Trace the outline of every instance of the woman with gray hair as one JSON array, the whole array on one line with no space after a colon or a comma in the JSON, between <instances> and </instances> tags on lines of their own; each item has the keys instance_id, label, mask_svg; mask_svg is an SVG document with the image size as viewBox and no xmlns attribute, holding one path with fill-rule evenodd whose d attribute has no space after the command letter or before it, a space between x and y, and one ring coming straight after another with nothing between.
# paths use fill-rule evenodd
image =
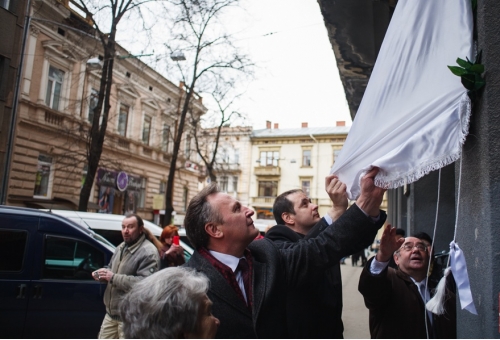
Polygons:
<instances>
[{"instance_id":1,"label":"woman with gray hair","mask_svg":"<svg viewBox=\"0 0 500 340\"><path fill-rule=\"evenodd\" d=\"M212 315L211 310L212 303L206 295L209 286L209 282L206 276L189 268L177 267L171 267L160 271L137 283L122 301L120 312L123 323L123 329L125 338L214 338L219 325L219 320Z\"/></svg>"}]
</instances>

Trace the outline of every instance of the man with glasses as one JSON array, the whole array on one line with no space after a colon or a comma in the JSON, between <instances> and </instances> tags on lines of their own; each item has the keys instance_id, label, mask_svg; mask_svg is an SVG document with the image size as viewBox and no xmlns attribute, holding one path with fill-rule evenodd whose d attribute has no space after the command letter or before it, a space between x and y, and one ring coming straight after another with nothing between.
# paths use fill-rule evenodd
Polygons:
<instances>
[{"instance_id":1,"label":"man with glasses","mask_svg":"<svg viewBox=\"0 0 500 340\"><path fill-rule=\"evenodd\" d=\"M432 256L432 239L425 233L421 233L405 238L396 237L396 229L388 225L383 233L380 244L380 248L375 257L368 261L362 272L358 288L365 300L365 304L369 310L369 325L372 338L456 338L456 306L455 293L446 288L445 313L441 315L435 315L425 309L425 304L431 297L431 292L434 286L427 278L429 263ZM387 266L392 256L398 268L394 269Z\"/></svg>"}]
</instances>

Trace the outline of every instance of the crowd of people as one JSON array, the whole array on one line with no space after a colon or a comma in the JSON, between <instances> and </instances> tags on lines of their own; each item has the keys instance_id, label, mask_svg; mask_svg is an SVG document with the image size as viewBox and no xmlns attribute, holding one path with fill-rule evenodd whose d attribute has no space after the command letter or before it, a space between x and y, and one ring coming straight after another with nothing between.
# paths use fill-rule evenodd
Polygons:
<instances>
[{"instance_id":1,"label":"crowd of people","mask_svg":"<svg viewBox=\"0 0 500 340\"><path fill-rule=\"evenodd\" d=\"M365 250L373 241L378 231L386 222L386 214L380 207L385 190L375 186L373 181L379 169L374 168L361 179L361 193L355 204L348 208L346 186L333 175L325 177L325 188L333 204L323 218L319 215L318 208L302 190L286 191L275 199L273 213L277 223L261 239L252 219L254 212L231 196L219 191L216 184L209 185L193 198L188 205L184 223L187 235L195 250L188 262L184 263L183 249L176 244L177 227L166 226L159 240L145 229L141 217L133 214L125 216L122 227L123 243L117 247L108 268L101 268L93 273L95 279L107 283L104 299L106 313L98 338L343 338L341 262L344 258ZM359 282L359 290L369 311L369 327L372 338L456 338L455 296L452 288L446 290L446 314L437 316L427 311L425 305L432 295L434 284L428 277L428 267L432 257L432 239L424 232L407 237L396 234L396 229L386 225L376 255L365 263Z\"/></svg>"}]
</instances>

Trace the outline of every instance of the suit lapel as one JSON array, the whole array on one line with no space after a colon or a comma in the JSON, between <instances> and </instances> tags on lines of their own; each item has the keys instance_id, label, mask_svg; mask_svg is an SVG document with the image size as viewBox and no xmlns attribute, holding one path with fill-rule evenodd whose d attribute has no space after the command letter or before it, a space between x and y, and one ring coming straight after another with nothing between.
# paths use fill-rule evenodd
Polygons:
<instances>
[{"instance_id":1,"label":"suit lapel","mask_svg":"<svg viewBox=\"0 0 500 340\"><path fill-rule=\"evenodd\" d=\"M238 296L224 278L209 262L196 252L195 251L189 262L193 262L189 264L189 265L204 273L210 279L210 286L209 291L228 304L250 317L251 317L250 311L242 300Z\"/></svg>"},{"instance_id":2,"label":"suit lapel","mask_svg":"<svg viewBox=\"0 0 500 340\"><path fill-rule=\"evenodd\" d=\"M253 273L252 277L253 293L253 306L252 310L254 325L254 327L261 308L265 293L266 281L267 278L266 273L266 263L258 262L254 257L253 262Z\"/></svg>"}]
</instances>

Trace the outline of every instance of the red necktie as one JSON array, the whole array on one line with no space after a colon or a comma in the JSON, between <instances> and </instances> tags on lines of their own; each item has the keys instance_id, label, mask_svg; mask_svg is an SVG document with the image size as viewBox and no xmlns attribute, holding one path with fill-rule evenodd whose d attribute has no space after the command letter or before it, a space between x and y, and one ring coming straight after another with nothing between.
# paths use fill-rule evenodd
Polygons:
<instances>
[{"instance_id":1,"label":"red necktie","mask_svg":"<svg viewBox=\"0 0 500 340\"><path fill-rule=\"evenodd\" d=\"M247 304L250 308L251 304L250 287L251 283L250 280L250 275L249 266L246 260L247 259L241 258L238 265L237 269L241 271L241 273L243 280L245 290L245 294L247 298Z\"/></svg>"}]
</instances>

